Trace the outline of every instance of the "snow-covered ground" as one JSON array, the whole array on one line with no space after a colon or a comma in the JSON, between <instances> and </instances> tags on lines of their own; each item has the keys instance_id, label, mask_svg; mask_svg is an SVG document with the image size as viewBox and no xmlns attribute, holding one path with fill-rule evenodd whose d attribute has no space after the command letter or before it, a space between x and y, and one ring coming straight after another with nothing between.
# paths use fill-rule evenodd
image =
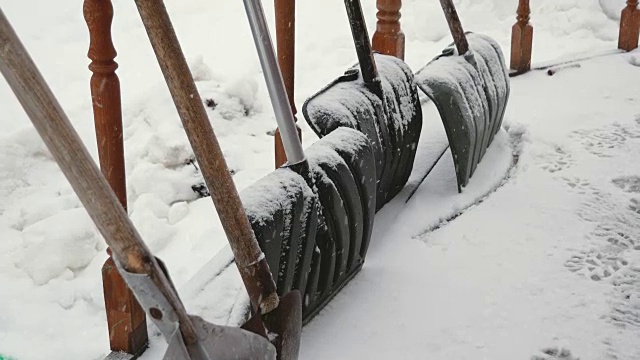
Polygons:
<instances>
[{"instance_id":1,"label":"snow-covered ground","mask_svg":"<svg viewBox=\"0 0 640 360\"><path fill-rule=\"evenodd\" d=\"M301 358L514 359L549 358L554 349L568 349L572 355L556 358L605 359L640 359L640 351L640 219L640 173L636 154L640 152L640 52L593 59L549 77L541 72L515 77L503 132L488 153L464 194L456 195L450 159L445 157L409 203L403 204L409 188L379 213L369 253L364 269L304 331ZM99 270L106 257L105 245L4 81L0 82L0 222L0 354L21 359L103 359L109 350ZM209 198L199 199L190 187L203 181L189 160L193 157L132 0L115 3L114 35L123 97L130 216L153 251L166 262L180 289L227 243ZM240 190L271 171L274 121L241 1L166 0L169 11L203 97L218 104L208 112ZM0 6L10 19L94 156L95 151L86 53L89 42L80 1L61 0L54 2L0 0ZM623 9L625 0L542 0L532 3L534 34L534 63L583 52L600 52L616 48L618 9ZM297 1L296 101L298 105L356 61L343 2ZM407 38L407 62L416 72L451 41L438 1L404 0L402 24ZM456 2L465 29L494 36L508 56L510 29L515 19L516 0L460 0ZM417 173L428 165L443 136L436 111L427 103ZM375 1L363 1L371 35L375 25ZM306 146L316 139L302 120ZM158 353L161 344L156 338L146 358ZM270 21L273 17L272 2L264 3ZM479 204L469 205L501 185Z\"/></svg>"},{"instance_id":2,"label":"snow-covered ground","mask_svg":"<svg viewBox=\"0 0 640 360\"><path fill-rule=\"evenodd\" d=\"M634 162L640 149L640 94L630 91L630 82L640 80L638 68L629 64L630 54L585 62L580 69L565 70L549 78L543 71L514 79L511 103L507 116L508 129L517 163L506 181L498 190L448 223L438 224L444 218L434 210L456 205L477 190L473 187L456 196L454 172L449 162L441 163L407 206L402 194L379 213L365 269L341 292L322 314L305 329L302 348L303 359L340 358L527 359L535 355L545 358L542 349L566 349L581 359L640 359L640 310L640 217L639 212L640 170ZM471 183L489 189L485 181L504 171L502 142L496 143L481 164Z\"/></svg>"}]
</instances>

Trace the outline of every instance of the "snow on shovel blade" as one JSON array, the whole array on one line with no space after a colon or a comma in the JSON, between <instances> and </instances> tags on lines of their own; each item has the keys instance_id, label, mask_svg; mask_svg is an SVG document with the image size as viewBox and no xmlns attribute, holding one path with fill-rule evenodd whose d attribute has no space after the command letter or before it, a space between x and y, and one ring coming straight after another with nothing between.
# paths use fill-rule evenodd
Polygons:
<instances>
[{"instance_id":1,"label":"snow on shovel blade","mask_svg":"<svg viewBox=\"0 0 640 360\"><path fill-rule=\"evenodd\" d=\"M387 109L382 107L382 102L365 84L356 65L305 102L302 109L304 117L310 126L319 137L323 137L340 127L349 127L360 131L366 135L373 144L378 187L376 204L378 210L396 195L406 183L412 169L422 125L422 112L413 73L405 63L394 57L378 54L374 54L381 81Z\"/></svg>"},{"instance_id":2,"label":"snow on shovel blade","mask_svg":"<svg viewBox=\"0 0 640 360\"><path fill-rule=\"evenodd\" d=\"M500 48L496 42L487 36L470 33L466 33L470 51L459 57L452 43L445 50L416 74L416 81L421 90L435 103L443 122L453 156L459 191L467 185L475 170L502 124L510 90L507 68Z\"/></svg>"},{"instance_id":3,"label":"snow on shovel blade","mask_svg":"<svg viewBox=\"0 0 640 360\"><path fill-rule=\"evenodd\" d=\"M319 200L319 220L316 238L317 250L314 251L305 294L305 304L303 308L303 320L305 324L318 313L360 269L364 263L374 221L375 205L375 166L372 146L367 136L356 130L343 127L314 143L307 151L309 165Z\"/></svg>"},{"instance_id":4,"label":"snow on shovel blade","mask_svg":"<svg viewBox=\"0 0 640 360\"><path fill-rule=\"evenodd\" d=\"M475 54L476 61L479 63L483 60L487 68L481 67L480 72L484 81L486 95L489 101L491 115L494 123L488 145L490 145L495 135L500 130L506 109L510 92L510 85L508 71L503 53L497 42L491 38L485 35L472 33L468 33L467 38L469 42L470 48Z\"/></svg>"}]
</instances>

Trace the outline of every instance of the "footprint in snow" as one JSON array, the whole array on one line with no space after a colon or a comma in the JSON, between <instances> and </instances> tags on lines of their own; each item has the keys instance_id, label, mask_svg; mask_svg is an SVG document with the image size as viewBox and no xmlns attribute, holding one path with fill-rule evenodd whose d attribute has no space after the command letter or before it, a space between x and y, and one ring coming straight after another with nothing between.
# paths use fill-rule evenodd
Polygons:
<instances>
[{"instance_id":1,"label":"footprint in snow","mask_svg":"<svg viewBox=\"0 0 640 360\"><path fill-rule=\"evenodd\" d=\"M612 179L612 182L615 186L628 193L640 193L640 176L632 175L634 176L623 176Z\"/></svg>"},{"instance_id":2,"label":"footprint in snow","mask_svg":"<svg viewBox=\"0 0 640 360\"><path fill-rule=\"evenodd\" d=\"M544 170L552 174L566 169L574 165L574 161L570 153L569 153L560 146L555 146L553 151L546 152L536 157L540 167Z\"/></svg>"},{"instance_id":3,"label":"footprint in snow","mask_svg":"<svg viewBox=\"0 0 640 360\"><path fill-rule=\"evenodd\" d=\"M596 249L581 252L573 256L565 262L566 268L570 271L595 281L607 279L628 266L628 261L624 258L623 253L629 250L640 250L640 201L632 198L629 204L623 204L610 194L604 193L592 186L589 182L578 179L565 179L569 185L580 193L590 195L590 199L582 204L576 213L581 219L594 224L593 229L588 233L587 237ZM628 182L623 186L628 186Z\"/></svg>"},{"instance_id":4,"label":"footprint in snow","mask_svg":"<svg viewBox=\"0 0 640 360\"><path fill-rule=\"evenodd\" d=\"M601 192L594 188L587 186L585 187L593 189L592 198L581 205L576 214L584 220L596 224L596 225L590 236L593 240L604 240L614 246L624 249L633 249L640 250L640 214L637 210L638 205L638 201L633 199L626 205L621 203L615 199L609 194Z\"/></svg>"},{"instance_id":5,"label":"footprint in snow","mask_svg":"<svg viewBox=\"0 0 640 360\"><path fill-rule=\"evenodd\" d=\"M570 350L563 348L553 347L549 347L551 348L546 348L542 350L540 355L535 355L531 357L531 360L580 360L580 358L572 355Z\"/></svg>"},{"instance_id":6,"label":"footprint in snow","mask_svg":"<svg viewBox=\"0 0 640 360\"><path fill-rule=\"evenodd\" d=\"M593 129L583 129L575 131L569 137L577 141L590 153L598 157L605 158L612 157L616 150L624 146L628 139L635 139L640 138L640 132L637 126L633 127L625 126L618 124L614 124L605 127ZM635 122L638 123L638 117Z\"/></svg>"},{"instance_id":7,"label":"footprint in snow","mask_svg":"<svg viewBox=\"0 0 640 360\"><path fill-rule=\"evenodd\" d=\"M636 198L631 198L628 206L630 211L635 212L635 213L640 214L640 199Z\"/></svg>"},{"instance_id":8,"label":"footprint in snow","mask_svg":"<svg viewBox=\"0 0 640 360\"><path fill-rule=\"evenodd\" d=\"M602 239L611 245L621 249L631 249L640 250L640 214L621 204L611 203L602 199L584 204L577 214L584 220L597 224L589 237L597 243L602 243Z\"/></svg>"},{"instance_id":9,"label":"footprint in snow","mask_svg":"<svg viewBox=\"0 0 640 360\"><path fill-rule=\"evenodd\" d=\"M631 224L626 222L607 222L609 223L599 224L592 234L596 238L604 239L612 245L622 249L629 249L640 250L640 243L638 237L639 230L637 226Z\"/></svg>"},{"instance_id":10,"label":"footprint in snow","mask_svg":"<svg viewBox=\"0 0 640 360\"><path fill-rule=\"evenodd\" d=\"M561 179L573 190L579 194L584 195L596 195L600 192L587 180L575 177L562 177Z\"/></svg>"},{"instance_id":11,"label":"footprint in snow","mask_svg":"<svg viewBox=\"0 0 640 360\"><path fill-rule=\"evenodd\" d=\"M610 290L609 297L610 313L604 318L610 323L617 327L619 330L616 335L606 338L603 342L607 347L606 359L615 360L640 359L640 349L637 345L637 335L640 330L640 266L633 264L618 272L612 277L611 284L614 287ZM625 333L631 336L622 336Z\"/></svg>"},{"instance_id":12,"label":"footprint in snow","mask_svg":"<svg viewBox=\"0 0 640 360\"><path fill-rule=\"evenodd\" d=\"M580 254L572 256L564 265L572 272L583 275L591 280L598 281L608 278L621 269L628 265L628 262L617 255L613 253L609 253L595 251L583 252Z\"/></svg>"},{"instance_id":13,"label":"footprint in snow","mask_svg":"<svg viewBox=\"0 0 640 360\"><path fill-rule=\"evenodd\" d=\"M614 324L622 328L640 328L640 266L631 266L616 274L612 281L614 286L614 293L612 305L612 311L610 318Z\"/></svg>"}]
</instances>

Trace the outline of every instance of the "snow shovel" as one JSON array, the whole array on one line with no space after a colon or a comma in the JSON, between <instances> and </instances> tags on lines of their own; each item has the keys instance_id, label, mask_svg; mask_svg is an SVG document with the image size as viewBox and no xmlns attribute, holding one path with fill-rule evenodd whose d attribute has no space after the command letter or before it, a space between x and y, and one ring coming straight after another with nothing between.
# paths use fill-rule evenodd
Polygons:
<instances>
[{"instance_id":1,"label":"snow shovel","mask_svg":"<svg viewBox=\"0 0 640 360\"><path fill-rule=\"evenodd\" d=\"M509 94L508 72L503 55L497 43L487 36L464 32L452 0L440 0L445 15L455 43L451 45L416 74L417 84L435 104L441 116L452 152L456 173L459 193L467 185L477 166L501 126Z\"/></svg>"},{"instance_id":2,"label":"snow shovel","mask_svg":"<svg viewBox=\"0 0 640 360\"><path fill-rule=\"evenodd\" d=\"M398 193L407 181L411 171L422 126L422 113L417 90L412 71L403 61L394 57L378 54L373 55L360 3L356 0L344 0L359 61L359 70L357 65L346 71L343 75L306 101L303 107L303 113L306 120L319 137L325 136L339 127L349 127L363 132L372 142L375 153L377 181L377 196L376 205L378 210Z\"/></svg>"},{"instance_id":3,"label":"snow shovel","mask_svg":"<svg viewBox=\"0 0 640 360\"><path fill-rule=\"evenodd\" d=\"M112 251L116 265L136 297L158 327L169 344L164 360L256 359L275 359L276 348L265 338L241 329L211 324L198 317L188 314L162 263L155 258L141 238L104 177L86 149L72 125L0 8L0 70L41 137Z\"/></svg>"},{"instance_id":4,"label":"snow shovel","mask_svg":"<svg viewBox=\"0 0 640 360\"><path fill-rule=\"evenodd\" d=\"M316 249L313 253L308 274L305 279L305 286L300 286L299 290L304 290L305 300L303 311L303 319L308 322L357 272L361 268L366 252L371 229L373 225L375 167L369 141L362 133L349 129L333 132L331 136L323 138L312 146L308 162L303 152L295 128L295 124L276 57L273 48L263 10L259 0L244 0L245 7L276 117L283 136L285 150L289 162L286 166L297 172L305 178L318 197L318 221L315 238ZM299 272L307 271L302 259Z\"/></svg>"},{"instance_id":5,"label":"snow shovel","mask_svg":"<svg viewBox=\"0 0 640 360\"><path fill-rule=\"evenodd\" d=\"M314 188L314 181L302 147L294 117L281 72L269 31L263 8L260 0L244 0L244 5L254 42L258 55L279 130L287 159L285 166L301 175L307 182L310 187ZM300 291L294 290L288 294L297 294L297 303L295 303L298 318L294 328L292 323L285 332L291 337L288 351L292 353L286 357L279 357L283 359L292 359L297 358L302 320L302 304ZM294 343L296 346L294 355L293 350ZM289 295L283 295L283 299Z\"/></svg>"},{"instance_id":6,"label":"snow shovel","mask_svg":"<svg viewBox=\"0 0 640 360\"><path fill-rule=\"evenodd\" d=\"M245 9L254 41L258 54L278 126L282 139L288 161L286 166L300 166L307 163L297 130L294 117L288 97L276 55L274 50L264 12L260 0L244 0Z\"/></svg>"},{"instance_id":7,"label":"snow shovel","mask_svg":"<svg viewBox=\"0 0 640 360\"><path fill-rule=\"evenodd\" d=\"M279 297L276 290L276 286L264 254L260 248L241 202L214 132L173 28L164 4L162 0L135 0L137 6L151 43L190 142L233 252L237 266L251 302L254 315L242 328L273 340L279 359L297 359L300 341L301 321L301 296L299 291L291 291ZM304 154L298 140L293 116L288 119L278 117L281 132L287 156L291 163L304 162ZM291 114L285 92L284 102L278 102L281 108L276 107L276 113L286 111ZM279 83L284 93L284 86L280 75ZM245 2L245 6L252 4Z\"/></svg>"}]
</instances>

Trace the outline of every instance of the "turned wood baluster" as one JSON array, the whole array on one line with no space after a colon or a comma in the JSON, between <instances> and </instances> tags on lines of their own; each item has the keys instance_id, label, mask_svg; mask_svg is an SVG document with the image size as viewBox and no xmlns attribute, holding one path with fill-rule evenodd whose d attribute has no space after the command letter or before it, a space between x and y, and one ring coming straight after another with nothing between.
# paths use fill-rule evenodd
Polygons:
<instances>
[{"instance_id":1,"label":"turned wood baluster","mask_svg":"<svg viewBox=\"0 0 640 360\"><path fill-rule=\"evenodd\" d=\"M638 46L640 31L640 11L638 8L638 0L627 0L627 5L621 14L618 48L627 51L635 50Z\"/></svg>"},{"instance_id":2,"label":"turned wood baluster","mask_svg":"<svg viewBox=\"0 0 640 360\"><path fill-rule=\"evenodd\" d=\"M511 48L511 55L510 68L518 72L525 72L529 70L531 65L532 44L533 36L533 27L529 24L530 16L530 11L529 0L519 0L519 3L517 11L517 23L513 25L512 29Z\"/></svg>"},{"instance_id":3,"label":"turned wood baluster","mask_svg":"<svg viewBox=\"0 0 640 360\"><path fill-rule=\"evenodd\" d=\"M376 30L373 36L372 43L373 50L383 54L391 55L404 60L405 52L405 36L401 29L401 25L399 21L401 17L400 11L402 4L402 0L377 0L377 23Z\"/></svg>"},{"instance_id":4,"label":"turned wood baluster","mask_svg":"<svg viewBox=\"0 0 640 360\"><path fill-rule=\"evenodd\" d=\"M93 72L90 83L99 158L101 170L122 205L126 210L126 181L125 176L120 86L119 80L115 72L118 66L114 59L117 54L111 39L111 25L113 17L113 8L111 0L85 0L83 11L90 35L90 44L88 56L92 61L88 68ZM118 272L109 250L107 250L109 257L102 268L103 286L109 333L111 350L126 352L133 355L141 353L146 347L148 341L145 313Z\"/></svg>"},{"instance_id":5,"label":"turned wood baluster","mask_svg":"<svg viewBox=\"0 0 640 360\"><path fill-rule=\"evenodd\" d=\"M297 112L294 101L295 58L295 0L274 0L275 13L276 19L276 31L277 53L279 65L282 74L291 108L294 116ZM277 129L275 135L275 165L277 169L287 161L279 129ZM301 137L301 129L296 125L300 139Z\"/></svg>"}]
</instances>

